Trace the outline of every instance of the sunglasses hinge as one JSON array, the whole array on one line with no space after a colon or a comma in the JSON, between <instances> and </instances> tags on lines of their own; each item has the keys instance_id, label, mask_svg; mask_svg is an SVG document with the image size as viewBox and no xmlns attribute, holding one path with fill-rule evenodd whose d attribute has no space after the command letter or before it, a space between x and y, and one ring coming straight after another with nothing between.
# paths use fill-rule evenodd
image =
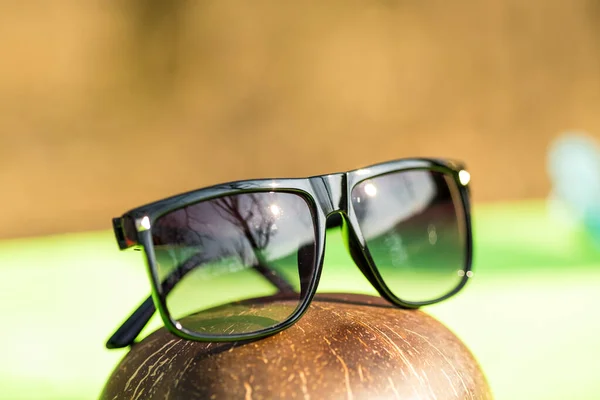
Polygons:
<instances>
[{"instance_id":1,"label":"sunglasses hinge","mask_svg":"<svg viewBox=\"0 0 600 400\"><path fill-rule=\"evenodd\" d=\"M114 234L120 249L124 249L128 247L126 241L121 218L114 218L112 219L113 225Z\"/></svg>"},{"instance_id":2,"label":"sunglasses hinge","mask_svg":"<svg viewBox=\"0 0 600 400\"><path fill-rule=\"evenodd\" d=\"M127 216L119 218L113 218L113 228L116 240L121 250L127 249L137 244L137 233L133 224L133 220Z\"/></svg>"}]
</instances>

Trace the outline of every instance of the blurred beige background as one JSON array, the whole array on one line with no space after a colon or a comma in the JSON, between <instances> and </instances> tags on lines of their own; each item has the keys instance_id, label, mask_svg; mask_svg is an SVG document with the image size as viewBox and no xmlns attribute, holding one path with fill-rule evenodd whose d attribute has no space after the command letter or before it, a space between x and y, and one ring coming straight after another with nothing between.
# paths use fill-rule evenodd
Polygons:
<instances>
[{"instance_id":1,"label":"blurred beige background","mask_svg":"<svg viewBox=\"0 0 600 400\"><path fill-rule=\"evenodd\" d=\"M545 153L550 140L564 130L581 129L600 134L600 6L596 0L400 1L323 1L301 2L269 1L237 2L228 1L92 0L32 1L0 2L0 238L92 229L110 228L110 218L145 202L213 183L254 177L303 176L349 169L388 159L411 156L443 156L464 159L472 170L474 197L477 202L542 197L550 190L545 170Z\"/></svg>"}]
</instances>

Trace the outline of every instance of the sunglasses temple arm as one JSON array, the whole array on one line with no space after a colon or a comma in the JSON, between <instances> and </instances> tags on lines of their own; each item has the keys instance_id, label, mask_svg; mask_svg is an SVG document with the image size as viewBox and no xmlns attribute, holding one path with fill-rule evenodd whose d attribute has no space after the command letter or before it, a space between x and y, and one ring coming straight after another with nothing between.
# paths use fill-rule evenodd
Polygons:
<instances>
[{"instance_id":1,"label":"sunglasses temple arm","mask_svg":"<svg viewBox=\"0 0 600 400\"><path fill-rule=\"evenodd\" d=\"M156 311L152 296L148 296L144 301L127 319L115 332L108 340L106 344L106 348L111 349L122 348L132 345L143 329L148 323ZM187 273L204 264L198 255L192 257L171 272L167 278L163 282L163 289L165 297L173 288ZM277 288L280 293L284 293L295 292L293 287L282 277L262 262L260 260L252 267Z\"/></svg>"},{"instance_id":2,"label":"sunglasses temple arm","mask_svg":"<svg viewBox=\"0 0 600 400\"><path fill-rule=\"evenodd\" d=\"M143 329L148 323L156 311L152 296L148 296L144 301L127 319L107 341L106 347L110 349L126 347L132 345ZM172 271L162 283L162 288L165 297L169 293L176 284L190 271L203 264L203 260L200 255L194 255Z\"/></svg>"},{"instance_id":3,"label":"sunglasses temple arm","mask_svg":"<svg viewBox=\"0 0 600 400\"><path fill-rule=\"evenodd\" d=\"M108 340L106 344L106 348L111 349L123 348L132 345L136 339L153 315L156 310L152 297L150 295L127 319L115 332Z\"/></svg>"}]
</instances>

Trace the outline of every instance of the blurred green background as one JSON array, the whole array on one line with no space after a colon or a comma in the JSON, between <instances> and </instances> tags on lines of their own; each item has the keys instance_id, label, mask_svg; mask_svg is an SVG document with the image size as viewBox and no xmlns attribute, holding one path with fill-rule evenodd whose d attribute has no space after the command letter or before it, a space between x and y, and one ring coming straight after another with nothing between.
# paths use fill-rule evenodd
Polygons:
<instances>
[{"instance_id":1,"label":"blurred green background","mask_svg":"<svg viewBox=\"0 0 600 400\"><path fill-rule=\"evenodd\" d=\"M147 280L139 252L119 253L110 232L110 219L131 207L175 193L222 181L271 176L303 176L350 169L388 159L412 156L442 156L466 160L472 175L476 230L476 278L459 297L427 309L457 333L478 357L498 399L598 398L600 360L600 325L596 305L600 303L600 256L590 235L573 217L575 210L548 207L551 182L546 171L548 145L564 131L585 130L598 139L600 131L600 8L594 0L533 0L455 1L253 2L128 0L0 3L0 207L0 315L3 321L0 346L0 398L94 399L123 352L104 350L104 342L113 329L147 293ZM331 231L321 290L371 290L344 252L337 233Z\"/></svg>"}]
</instances>

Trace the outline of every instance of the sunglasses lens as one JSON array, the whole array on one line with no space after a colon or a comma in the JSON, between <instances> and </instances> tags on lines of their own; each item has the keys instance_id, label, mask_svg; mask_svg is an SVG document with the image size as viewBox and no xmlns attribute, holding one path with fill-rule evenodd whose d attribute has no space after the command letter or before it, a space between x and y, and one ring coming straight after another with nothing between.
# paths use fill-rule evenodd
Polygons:
<instances>
[{"instance_id":1,"label":"sunglasses lens","mask_svg":"<svg viewBox=\"0 0 600 400\"><path fill-rule=\"evenodd\" d=\"M466 221L459 189L455 180L451 175L429 170L411 170L379 176L359 183L352 191L352 204L369 252L385 284L395 296L406 302L419 303L437 300L453 292L459 286L465 274L467 233Z\"/></svg>"},{"instance_id":2,"label":"sunglasses lens","mask_svg":"<svg viewBox=\"0 0 600 400\"><path fill-rule=\"evenodd\" d=\"M185 329L208 336L223 336L256 332L274 327L288 319L302 303L315 272L315 229L311 210L304 198L296 194L284 192L258 192L222 197L194 204L162 216L153 224L152 231L158 276L169 313Z\"/></svg>"}]
</instances>

